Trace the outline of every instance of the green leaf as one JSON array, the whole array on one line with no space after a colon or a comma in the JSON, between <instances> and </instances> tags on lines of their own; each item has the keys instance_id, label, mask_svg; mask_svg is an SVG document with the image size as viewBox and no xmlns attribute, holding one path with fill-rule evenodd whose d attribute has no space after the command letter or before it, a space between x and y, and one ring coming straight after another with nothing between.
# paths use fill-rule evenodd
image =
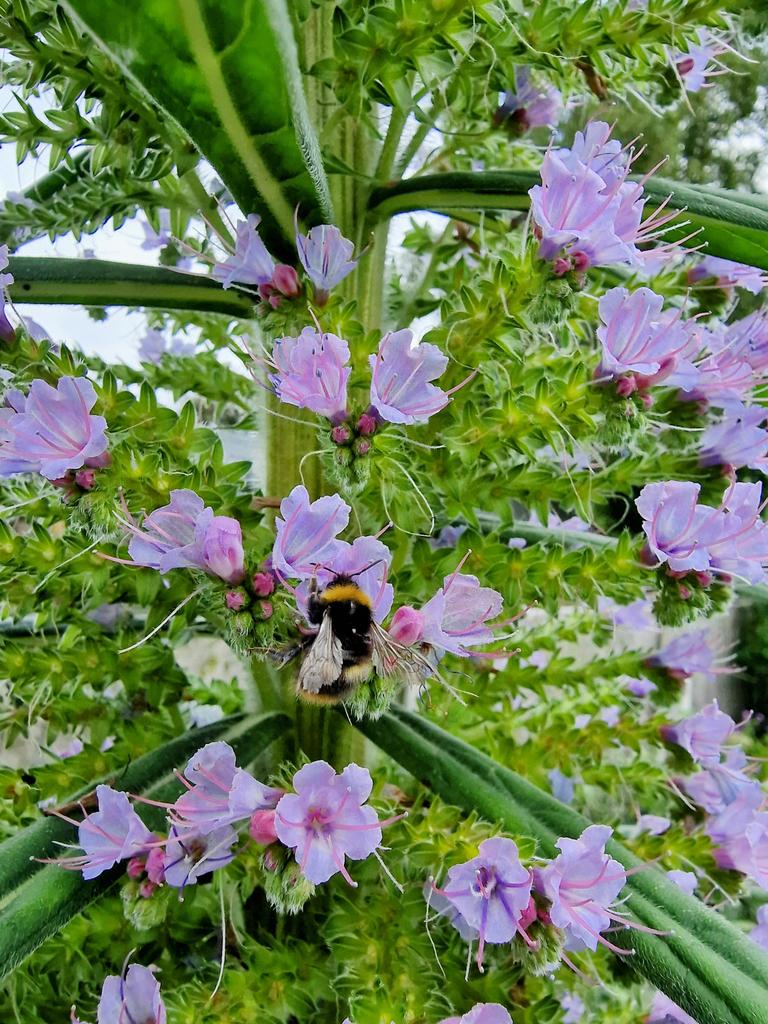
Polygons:
<instances>
[{"instance_id":1,"label":"green leaf","mask_svg":"<svg viewBox=\"0 0 768 1024\"><path fill-rule=\"evenodd\" d=\"M72 826L54 817L44 817L0 845L0 979L6 976L47 939L115 883L125 872L121 865L91 881L84 881L80 873L67 871L53 865L45 866L32 859L55 856L62 848L57 843L77 841ZM115 776L95 781L73 797L78 799L100 782L106 782L121 790L144 793L157 800L174 800L178 794L180 786L170 773L207 742L221 738L230 743L242 762L249 762L289 728L291 720L282 713L273 712L256 717L233 716L199 729L192 730L138 759ZM156 808L138 806L138 811L150 827L163 827Z\"/></svg>"},{"instance_id":2,"label":"green leaf","mask_svg":"<svg viewBox=\"0 0 768 1024\"><path fill-rule=\"evenodd\" d=\"M664 237L671 241L679 240L694 231L700 231L689 244L706 244L706 253L768 270L768 201L758 196L680 183L665 178L653 177L643 185L650 203L648 209L669 199L668 209L682 211L679 226L671 227ZM371 196L369 207L381 217L389 217L402 212L426 210L457 217L468 211L487 210L523 210L529 207L528 190L541 181L537 171L488 171L484 172L453 172L421 176L378 187Z\"/></svg>"},{"instance_id":3,"label":"green leaf","mask_svg":"<svg viewBox=\"0 0 768 1024\"><path fill-rule=\"evenodd\" d=\"M264 239L277 255L287 256L292 249L294 207L299 204L308 220L332 220L330 197L317 139L309 118L287 0L253 0L243 3L221 3L216 0L136 0L119 11L102 0L66 0L63 7L117 63L136 89L165 110L187 134L220 175L244 213L258 212L263 218Z\"/></svg>"},{"instance_id":4,"label":"green leaf","mask_svg":"<svg viewBox=\"0 0 768 1024\"><path fill-rule=\"evenodd\" d=\"M725 919L679 889L658 870L645 866L627 879L627 906L642 925L664 932L662 937L635 930L622 934L621 945L635 950L630 963L698 1021L739 1024L768 1024L768 956ZM397 709L375 722L359 722L357 728L440 797L469 811L473 810L519 834L535 838L543 855L555 855L558 837L577 837L591 822L513 772L419 716ZM619 843L610 842L607 850L627 868L641 867L641 862Z\"/></svg>"},{"instance_id":5,"label":"green leaf","mask_svg":"<svg viewBox=\"0 0 768 1024\"><path fill-rule=\"evenodd\" d=\"M76 304L99 307L116 305L147 308L180 309L220 313L248 319L253 315L253 300L236 289L224 290L214 279L201 275L181 273L163 268L97 260L26 257L10 257L9 270L14 276L14 282L9 289L12 300L20 304Z\"/></svg>"}]
</instances>

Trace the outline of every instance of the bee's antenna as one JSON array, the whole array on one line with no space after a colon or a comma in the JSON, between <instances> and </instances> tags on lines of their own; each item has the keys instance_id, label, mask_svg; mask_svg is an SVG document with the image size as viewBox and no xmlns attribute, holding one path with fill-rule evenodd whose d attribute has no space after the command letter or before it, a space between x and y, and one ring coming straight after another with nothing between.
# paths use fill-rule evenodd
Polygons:
<instances>
[{"instance_id":1,"label":"bee's antenna","mask_svg":"<svg viewBox=\"0 0 768 1024\"><path fill-rule=\"evenodd\" d=\"M382 557L370 563L361 569L353 573L343 575L349 575L350 578L353 578L363 573L377 565L385 561Z\"/></svg>"}]
</instances>

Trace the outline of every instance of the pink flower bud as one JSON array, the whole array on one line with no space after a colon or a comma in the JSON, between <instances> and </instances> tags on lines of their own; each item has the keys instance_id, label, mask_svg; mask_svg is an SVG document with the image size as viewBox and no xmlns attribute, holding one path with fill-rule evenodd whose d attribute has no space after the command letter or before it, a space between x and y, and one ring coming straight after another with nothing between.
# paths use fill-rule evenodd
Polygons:
<instances>
[{"instance_id":1,"label":"pink flower bud","mask_svg":"<svg viewBox=\"0 0 768 1024\"><path fill-rule=\"evenodd\" d=\"M236 611L241 610L245 603L245 595L240 591L228 591L225 596L226 605L229 610Z\"/></svg>"},{"instance_id":2,"label":"pink flower bud","mask_svg":"<svg viewBox=\"0 0 768 1024\"><path fill-rule=\"evenodd\" d=\"M272 574L265 571L259 571L254 574L252 578L252 589L255 596L261 598L267 597L273 593L275 589L275 582Z\"/></svg>"},{"instance_id":3,"label":"pink flower bud","mask_svg":"<svg viewBox=\"0 0 768 1024\"><path fill-rule=\"evenodd\" d=\"M636 379L631 375L618 379L616 386L616 391L619 396L625 398L629 397L637 388L637 384Z\"/></svg>"},{"instance_id":4,"label":"pink flower bud","mask_svg":"<svg viewBox=\"0 0 768 1024\"><path fill-rule=\"evenodd\" d=\"M146 860L146 870L149 880L157 885L161 884L164 880L164 867L165 851L160 847L154 847L149 853Z\"/></svg>"},{"instance_id":5,"label":"pink flower bud","mask_svg":"<svg viewBox=\"0 0 768 1024\"><path fill-rule=\"evenodd\" d=\"M136 879L142 876L145 871L145 859L142 857L133 857L128 861L127 872L129 878Z\"/></svg>"},{"instance_id":6,"label":"pink flower bud","mask_svg":"<svg viewBox=\"0 0 768 1024\"><path fill-rule=\"evenodd\" d=\"M424 622L422 613L410 606L403 606L396 611L389 629L390 636L399 643L409 646L419 641L423 634Z\"/></svg>"},{"instance_id":7,"label":"pink flower bud","mask_svg":"<svg viewBox=\"0 0 768 1024\"><path fill-rule=\"evenodd\" d=\"M711 573L705 572L696 572L695 577L698 583L703 587L708 587L712 582L713 578Z\"/></svg>"},{"instance_id":8,"label":"pink flower bud","mask_svg":"<svg viewBox=\"0 0 768 1024\"><path fill-rule=\"evenodd\" d=\"M651 408L654 403L653 397L649 393L644 393L639 396L643 407L647 409Z\"/></svg>"},{"instance_id":9,"label":"pink flower bud","mask_svg":"<svg viewBox=\"0 0 768 1024\"><path fill-rule=\"evenodd\" d=\"M579 251L572 254L573 268L578 272L583 272L589 268L589 257L583 252Z\"/></svg>"},{"instance_id":10,"label":"pink flower bud","mask_svg":"<svg viewBox=\"0 0 768 1024\"><path fill-rule=\"evenodd\" d=\"M553 272L556 277L561 277L569 273L572 268L571 261L568 259L563 257L559 257L553 261Z\"/></svg>"},{"instance_id":11,"label":"pink flower bud","mask_svg":"<svg viewBox=\"0 0 768 1024\"><path fill-rule=\"evenodd\" d=\"M139 893L142 898L150 898L157 887L152 881L144 881L139 888Z\"/></svg>"},{"instance_id":12,"label":"pink flower bud","mask_svg":"<svg viewBox=\"0 0 768 1024\"><path fill-rule=\"evenodd\" d=\"M358 421L356 428L358 434L368 436L374 433L377 428L377 418L371 414L367 412L361 415Z\"/></svg>"},{"instance_id":13,"label":"pink flower bud","mask_svg":"<svg viewBox=\"0 0 768 1024\"><path fill-rule=\"evenodd\" d=\"M273 273L271 283L275 289L285 296L292 297L299 295L301 288L297 274L293 267L283 264L277 264Z\"/></svg>"},{"instance_id":14,"label":"pink flower bud","mask_svg":"<svg viewBox=\"0 0 768 1024\"><path fill-rule=\"evenodd\" d=\"M345 424L333 427L331 434L331 438L334 443L340 445L348 443L352 436L349 427Z\"/></svg>"},{"instance_id":15,"label":"pink flower bud","mask_svg":"<svg viewBox=\"0 0 768 1024\"><path fill-rule=\"evenodd\" d=\"M370 441L365 438L359 438L354 447L357 455L364 456L370 452L372 446Z\"/></svg>"},{"instance_id":16,"label":"pink flower bud","mask_svg":"<svg viewBox=\"0 0 768 1024\"><path fill-rule=\"evenodd\" d=\"M256 810L250 818L249 833L252 839L259 844L267 846L277 841L277 834L275 830L275 810Z\"/></svg>"},{"instance_id":17,"label":"pink flower bud","mask_svg":"<svg viewBox=\"0 0 768 1024\"><path fill-rule=\"evenodd\" d=\"M75 473L75 481L78 486L85 490L89 490L92 489L95 483L96 475L94 469L84 469Z\"/></svg>"},{"instance_id":18,"label":"pink flower bud","mask_svg":"<svg viewBox=\"0 0 768 1024\"><path fill-rule=\"evenodd\" d=\"M261 613L262 618L266 620L272 616L273 612L273 606L271 602L267 601L261 601L259 605Z\"/></svg>"},{"instance_id":19,"label":"pink flower bud","mask_svg":"<svg viewBox=\"0 0 768 1024\"><path fill-rule=\"evenodd\" d=\"M677 63L677 70L681 76L688 74L694 69L694 59L691 57L687 57Z\"/></svg>"},{"instance_id":20,"label":"pink flower bud","mask_svg":"<svg viewBox=\"0 0 768 1024\"><path fill-rule=\"evenodd\" d=\"M688 600L691 598L692 594L690 590L687 586L681 585L679 588L679 595L682 600Z\"/></svg>"},{"instance_id":21,"label":"pink flower bud","mask_svg":"<svg viewBox=\"0 0 768 1024\"><path fill-rule=\"evenodd\" d=\"M531 897L527 906L523 912L518 922L521 929L525 930L537 919L538 913L538 909L536 905L535 900Z\"/></svg>"},{"instance_id":22,"label":"pink flower bud","mask_svg":"<svg viewBox=\"0 0 768 1024\"><path fill-rule=\"evenodd\" d=\"M267 849L264 854L263 862L265 869L271 872L277 871L280 866L280 862L273 849Z\"/></svg>"}]
</instances>

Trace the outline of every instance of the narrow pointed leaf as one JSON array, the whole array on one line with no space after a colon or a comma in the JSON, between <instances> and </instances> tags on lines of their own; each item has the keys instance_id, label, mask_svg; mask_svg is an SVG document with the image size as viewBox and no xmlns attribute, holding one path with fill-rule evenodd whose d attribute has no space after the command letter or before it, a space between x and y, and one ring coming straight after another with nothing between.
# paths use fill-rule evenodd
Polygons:
<instances>
[{"instance_id":1,"label":"narrow pointed leaf","mask_svg":"<svg viewBox=\"0 0 768 1024\"><path fill-rule=\"evenodd\" d=\"M165 268L98 260L33 257L11 257L8 268L14 276L14 283L9 289L11 299L18 304L60 304L102 307L117 306L189 310L220 313L241 318L253 316L253 299L237 289L224 290L214 279L198 274L179 273Z\"/></svg>"},{"instance_id":2,"label":"narrow pointed leaf","mask_svg":"<svg viewBox=\"0 0 768 1024\"><path fill-rule=\"evenodd\" d=\"M0 959L0 979L6 976L47 939L63 927L124 875L125 868L122 864L90 881L85 881L79 872L68 871L54 865L42 866L29 857L47 857L58 851L57 842L77 840L73 827L54 818L45 818L0 845ZM247 762L263 751L290 727L292 721L283 713L271 712L255 718L234 716L200 729L193 730L136 760L114 779L113 786L124 791L139 792L158 800L172 801L179 795L180 785L171 773L208 741L223 739L230 743L242 762ZM137 810L150 828L162 828L163 814L156 808L138 805Z\"/></svg>"},{"instance_id":3,"label":"narrow pointed leaf","mask_svg":"<svg viewBox=\"0 0 768 1024\"><path fill-rule=\"evenodd\" d=\"M644 184L649 211L669 197L668 209L682 211L678 223L663 236L670 241L679 240L694 231L700 231L687 245L704 245L706 253L768 270L768 201L758 196L682 183L655 176ZM525 210L529 207L528 190L541 181L537 171L487 171L483 172L453 172L420 176L381 186L373 192L369 206L382 218L405 212L426 210L458 217L465 211L488 210Z\"/></svg>"},{"instance_id":4,"label":"narrow pointed leaf","mask_svg":"<svg viewBox=\"0 0 768 1024\"><path fill-rule=\"evenodd\" d=\"M262 215L264 239L277 255L287 259L291 250L293 208L298 204L307 220L331 219L329 192L316 135L309 118L287 0L254 0L247 4L218 2L214 0L137 0L119 9L101 0L66 0L64 7L102 49L109 53L137 90L164 110L187 134L220 175L243 211Z\"/></svg>"},{"instance_id":5,"label":"narrow pointed leaf","mask_svg":"<svg viewBox=\"0 0 768 1024\"><path fill-rule=\"evenodd\" d=\"M726 920L680 890L658 870L649 866L630 877L627 883L627 906L641 923L667 934L658 937L635 930L621 934L621 945L633 949L632 963L639 971L702 1024L733 1022L737 1024L768 1024L768 956ZM443 799L469 811L473 810L519 834L535 838L543 855L554 856L558 837L577 837L591 822L513 772L419 716L397 709L376 722L359 722L358 729ZM619 843L610 842L607 850L628 868L640 866L638 859Z\"/></svg>"}]
</instances>

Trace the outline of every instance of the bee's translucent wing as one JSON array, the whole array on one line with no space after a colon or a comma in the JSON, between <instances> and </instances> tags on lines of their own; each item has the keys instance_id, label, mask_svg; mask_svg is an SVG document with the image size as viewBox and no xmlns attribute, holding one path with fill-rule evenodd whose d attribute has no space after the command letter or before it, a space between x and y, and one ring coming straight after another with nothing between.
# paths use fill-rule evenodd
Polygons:
<instances>
[{"instance_id":1,"label":"bee's translucent wing","mask_svg":"<svg viewBox=\"0 0 768 1024\"><path fill-rule=\"evenodd\" d=\"M298 675L298 689L315 695L325 688L332 686L339 678L343 664L343 655L342 644L333 632L330 616L326 611L316 636L305 656Z\"/></svg>"},{"instance_id":2,"label":"bee's translucent wing","mask_svg":"<svg viewBox=\"0 0 768 1024\"><path fill-rule=\"evenodd\" d=\"M370 632L372 644L372 660L375 672L382 677L396 677L409 684L420 684L427 678L434 674L434 667L421 652L412 647L405 646L396 641L376 623L372 621Z\"/></svg>"}]
</instances>

